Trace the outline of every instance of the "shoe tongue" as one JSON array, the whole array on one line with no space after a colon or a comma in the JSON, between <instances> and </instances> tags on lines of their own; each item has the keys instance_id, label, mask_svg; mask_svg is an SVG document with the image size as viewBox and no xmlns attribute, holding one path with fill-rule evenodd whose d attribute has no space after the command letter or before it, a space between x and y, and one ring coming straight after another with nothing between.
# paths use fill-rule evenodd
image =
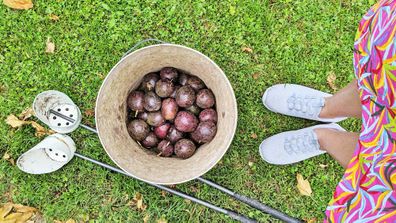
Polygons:
<instances>
[{"instance_id":1,"label":"shoe tongue","mask_svg":"<svg viewBox=\"0 0 396 223\"><path fill-rule=\"evenodd\" d=\"M292 136L285 139L285 145L287 148L287 150L292 150L297 153L304 153L312 151L317 150L320 148L317 138L316 134L312 131L308 132L306 132L297 134Z\"/></svg>"}]
</instances>

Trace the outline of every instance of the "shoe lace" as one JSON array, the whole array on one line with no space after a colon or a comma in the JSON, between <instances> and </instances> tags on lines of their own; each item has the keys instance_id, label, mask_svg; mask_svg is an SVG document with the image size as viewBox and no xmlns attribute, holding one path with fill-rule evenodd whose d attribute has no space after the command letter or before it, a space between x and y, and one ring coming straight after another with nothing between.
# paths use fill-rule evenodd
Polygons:
<instances>
[{"instance_id":1,"label":"shoe lace","mask_svg":"<svg viewBox=\"0 0 396 223\"><path fill-rule=\"evenodd\" d=\"M288 98L287 101L288 108L290 111L294 111L300 113L308 114L312 116L316 114L319 114L325 102L324 98L320 98L312 96L298 96L294 94Z\"/></svg>"},{"instance_id":2,"label":"shoe lace","mask_svg":"<svg viewBox=\"0 0 396 223\"><path fill-rule=\"evenodd\" d=\"M320 144L319 146L318 140L314 132L312 131L310 132L306 132L302 134L289 136L285 138L284 148L287 153L290 154L306 153L315 151L320 149Z\"/></svg>"}]
</instances>

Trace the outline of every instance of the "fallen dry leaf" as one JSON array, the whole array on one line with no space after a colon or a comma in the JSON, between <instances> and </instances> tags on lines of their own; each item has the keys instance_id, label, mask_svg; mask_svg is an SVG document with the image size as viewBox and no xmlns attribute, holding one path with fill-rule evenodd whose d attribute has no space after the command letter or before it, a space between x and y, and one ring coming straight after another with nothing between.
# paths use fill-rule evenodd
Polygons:
<instances>
[{"instance_id":1,"label":"fallen dry leaf","mask_svg":"<svg viewBox=\"0 0 396 223\"><path fill-rule=\"evenodd\" d=\"M32 108L30 107L27 108L21 112L22 113L18 115L18 119L19 119L24 121L28 119L34 115L34 112Z\"/></svg>"},{"instance_id":2,"label":"fallen dry leaf","mask_svg":"<svg viewBox=\"0 0 396 223\"><path fill-rule=\"evenodd\" d=\"M166 197L167 192L163 190L161 190L161 195L162 197Z\"/></svg>"},{"instance_id":3,"label":"fallen dry leaf","mask_svg":"<svg viewBox=\"0 0 396 223\"><path fill-rule=\"evenodd\" d=\"M141 193L137 192L134 197L133 200L134 203L138 210L144 211L147 207L147 206L143 204L143 195L142 197Z\"/></svg>"},{"instance_id":4,"label":"fallen dry leaf","mask_svg":"<svg viewBox=\"0 0 396 223\"><path fill-rule=\"evenodd\" d=\"M338 89L334 82L335 82L336 78L336 76L334 72L329 72L327 78L327 82L329 85L333 90L337 90Z\"/></svg>"},{"instance_id":5,"label":"fallen dry leaf","mask_svg":"<svg viewBox=\"0 0 396 223\"><path fill-rule=\"evenodd\" d=\"M250 161L248 163L249 168L250 166L251 168L254 164L254 162Z\"/></svg>"},{"instance_id":6,"label":"fallen dry leaf","mask_svg":"<svg viewBox=\"0 0 396 223\"><path fill-rule=\"evenodd\" d=\"M3 0L3 4L11 8L15 9L24 10L29 9L33 7L33 4L31 0Z\"/></svg>"},{"instance_id":7,"label":"fallen dry leaf","mask_svg":"<svg viewBox=\"0 0 396 223\"><path fill-rule=\"evenodd\" d=\"M93 117L95 115L95 111L92 109L87 109L89 110L85 110L85 112L84 112L86 116L91 117Z\"/></svg>"},{"instance_id":8,"label":"fallen dry leaf","mask_svg":"<svg viewBox=\"0 0 396 223\"><path fill-rule=\"evenodd\" d=\"M30 122L30 123L36 130L35 136L37 137L41 137L46 135L50 135L56 133L52 130L48 130L39 124L33 121Z\"/></svg>"},{"instance_id":9,"label":"fallen dry leaf","mask_svg":"<svg viewBox=\"0 0 396 223\"><path fill-rule=\"evenodd\" d=\"M256 133L252 133L251 136L251 138L256 139L258 138L256 137L258 137Z\"/></svg>"},{"instance_id":10,"label":"fallen dry leaf","mask_svg":"<svg viewBox=\"0 0 396 223\"><path fill-rule=\"evenodd\" d=\"M26 124L30 124L29 123L28 121L23 121L18 119L15 115L12 114L10 115L6 118L6 123L12 127L12 128L16 128Z\"/></svg>"},{"instance_id":11,"label":"fallen dry leaf","mask_svg":"<svg viewBox=\"0 0 396 223\"><path fill-rule=\"evenodd\" d=\"M35 215L38 214L38 210L36 208L25 206L24 205L9 203L5 203L7 204L0 205L0 222L5 222L22 223L26 222L30 219Z\"/></svg>"},{"instance_id":12,"label":"fallen dry leaf","mask_svg":"<svg viewBox=\"0 0 396 223\"><path fill-rule=\"evenodd\" d=\"M323 164L319 164L320 167L324 169L325 168L329 166L326 164L327 165Z\"/></svg>"},{"instance_id":13,"label":"fallen dry leaf","mask_svg":"<svg viewBox=\"0 0 396 223\"><path fill-rule=\"evenodd\" d=\"M72 219L68 219L65 223L76 223L76 221Z\"/></svg>"},{"instance_id":14,"label":"fallen dry leaf","mask_svg":"<svg viewBox=\"0 0 396 223\"><path fill-rule=\"evenodd\" d=\"M253 79L257 80L259 78L260 74L259 73L255 73L252 75Z\"/></svg>"},{"instance_id":15,"label":"fallen dry leaf","mask_svg":"<svg viewBox=\"0 0 396 223\"><path fill-rule=\"evenodd\" d=\"M47 38L46 45L46 51L44 52L49 53L54 53L55 49L55 44L56 43L52 42L50 38Z\"/></svg>"},{"instance_id":16,"label":"fallen dry leaf","mask_svg":"<svg viewBox=\"0 0 396 223\"><path fill-rule=\"evenodd\" d=\"M13 166L15 165L15 161L6 151L3 156L3 159L10 162Z\"/></svg>"},{"instance_id":17,"label":"fallen dry leaf","mask_svg":"<svg viewBox=\"0 0 396 223\"><path fill-rule=\"evenodd\" d=\"M194 186L190 186L190 190L194 193L196 193L200 190L198 188Z\"/></svg>"},{"instance_id":18,"label":"fallen dry leaf","mask_svg":"<svg viewBox=\"0 0 396 223\"><path fill-rule=\"evenodd\" d=\"M34 121L25 121L18 119L15 115L11 114L6 119L6 123L10 125L13 128L21 127L21 126L30 124L36 131L35 135L38 137L42 137L41 136L54 134L55 132L51 130L48 130L36 122Z\"/></svg>"},{"instance_id":19,"label":"fallen dry leaf","mask_svg":"<svg viewBox=\"0 0 396 223\"><path fill-rule=\"evenodd\" d=\"M145 215L145 217L143 219L143 223L147 223L149 221L150 217L150 215Z\"/></svg>"},{"instance_id":20,"label":"fallen dry leaf","mask_svg":"<svg viewBox=\"0 0 396 223\"><path fill-rule=\"evenodd\" d=\"M305 219L303 220L307 223L314 223L318 222L316 218L312 218L310 219Z\"/></svg>"},{"instance_id":21,"label":"fallen dry leaf","mask_svg":"<svg viewBox=\"0 0 396 223\"><path fill-rule=\"evenodd\" d=\"M242 47L242 51L245 52L249 53L253 53L253 50L251 48L247 47Z\"/></svg>"},{"instance_id":22,"label":"fallen dry leaf","mask_svg":"<svg viewBox=\"0 0 396 223\"><path fill-rule=\"evenodd\" d=\"M309 181L304 179L302 175L301 174L297 174L297 187L301 195L310 196L311 196L312 192L312 190Z\"/></svg>"},{"instance_id":23,"label":"fallen dry leaf","mask_svg":"<svg viewBox=\"0 0 396 223\"><path fill-rule=\"evenodd\" d=\"M168 222L165 218L161 217L161 218L157 220L157 223L168 223Z\"/></svg>"},{"instance_id":24,"label":"fallen dry leaf","mask_svg":"<svg viewBox=\"0 0 396 223\"><path fill-rule=\"evenodd\" d=\"M54 14L50 14L49 16L52 21L58 21L59 19L59 17L58 16Z\"/></svg>"}]
</instances>

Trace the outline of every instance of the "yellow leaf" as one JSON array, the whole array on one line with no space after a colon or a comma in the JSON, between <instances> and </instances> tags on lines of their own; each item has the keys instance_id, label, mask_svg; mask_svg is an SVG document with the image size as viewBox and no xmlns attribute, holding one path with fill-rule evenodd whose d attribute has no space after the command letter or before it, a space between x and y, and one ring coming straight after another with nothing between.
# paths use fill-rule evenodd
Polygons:
<instances>
[{"instance_id":1,"label":"yellow leaf","mask_svg":"<svg viewBox=\"0 0 396 223\"><path fill-rule=\"evenodd\" d=\"M65 223L76 223L76 221L72 219L68 219Z\"/></svg>"},{"instance_id":2,"label":"yellow leaf","mask_svg":"<svg viewBox=\"0 0 396 223\"><path fill-rule=\"evenodd\" d=\"M46 45L46 51L44 52L49 53L54 53L55 49L55 44L52 42L50 38L47 38Z\"/></svg>"},{"instance_id":3,"label":"yellow leaf","mask_svg":"<svg viewBox=\"0 0 396 223\"><path fill-rule=\"evenodd\" d=\"M257 139L257 134L256 133L252 133L251 136L251 138L256 139Z\"/></svg>"},{"instance_id":4,"label":"yellow leaf","mask_svg":"<svg viewBox=\"0 0 396 223\"><path fill-rule=\"evenodd\" d=\"M59 19L59 17L58 16L54 14L50 14L49 16L52 21L58 21Z\"/></svg>"},{"instance_id":5,"label":"yellow leaf","mask_svg":"<svg viewBox=\"0 0 396 223\"><path fill-rule=\"evenodd\" d=\"M334 72L329 72L327 78L327 82L329 85L333 90L337 90L338 89L334 82L335 82L336 78L336 76Z\"/></svg>"},{"instance_id":6,"label":"yellow leaf","mask_svg":"<svg viewBox=\"0 0 396 223\"><path fill-rule=\"evenodd\" d=\"M13 166L15 165L15 161L6 151L4 155L3 154L3 159L10 162Z\"/></svg>"},{"instance_id":7,"label":"yellow leaf","mask_svg":"<svg viewBox=\"0 0 396 223\"><path fill-rule=\"evenodd\" d=\"M37 210L37 209L32 207L26 206L19 204L15 204L13 205L17 213L18 212L24 213L29 212L36 212Z\"/></svg>"},{"instance_id":8,"label":"yellow leaf","mask_svg":"<svg viewBox=\"0 0 396 223\"><path fill-rule=\"evenodd\" d=\"M301 174L297 174L297 187L301 195L310 196L311 196L312 192L309 181L304 179L302 175Z\"/></svg>"},{"instance_id":9,"label":"yellow leaf","mask_svg":"<svg viewBox=\"0 0 396 223\"><path fill-rule=\"evenodd\" d=\"M326 164L327 165L323 164L319 164L320 167L324 169L325 168L329 166Z\"/></svg>"},{"instance_id":10,"label":"yellow leaf","mask_svg":"<svg viewBox=\"0 0 396 223\"><path fill-rule=\"evenodd\" d=\"M137 192L134 197L133 200L138 210L144 211L145 210L147 206L143 204L143 195L142 197L141 193Z\"/></svg>"},{"instance_id":11,"label":"yellow leaf","mask_svg":"<svg viewBox=\"0 0 396 223\"><path fill-rule=\"evenodd\" d=\"M23 213L20 213L23 215L21 215L17 218L16 223L24 223L28 220L33 216L33 212L27 212Z\"/></svg>"},{"instance_id":12,"label":"yellow leaf","mask_svg":"<svg viewBox=\"0 0 396 223\"><path fill-rule=\"evenodd\" d=\"M167 223L167 220L165 218L161 217L161 218L157 220L157 223Z\"/></svg>"},{"instance_id":13,"label":"yellow leaf","mask_svg":"<svg viewBox=\"0 0 396 223\"><path fill-rule=\"evenodd\" d=\"M307 222L305 223L314 223L318 222L316 218L311 218L313 219L303 219Z\"/></svg>"},{"instance_id":14,"label":"yellow leaf","mask_svg":"<svg viewBox=\"0 0 396 223\"><path fill-rule=\"evenodd\" d=\"M252 75L253 79L257 80L260 76L260 74L259 73L255 73Z\"/></svg>"},{"instance_id":15,"label":"yellow leaf","mask_svg":"<svg viewBox=\"0 0 396 223\"><path fill-rule=\"evenodd\" d=\"M22 213L11 213L5 217L5 220L9 220L14 219L16 221L18 221L16 220L24 214Z\"/></svg>"},{"instance_id":16,"label":"yellow leaf","mask_svg":"<svg viewBox=\"0 0 396 223\"><path fill-rule=\"evenodd\" d=\"M3 207L0 208L0 220L4 219L12 210L13 207L11 203L6 203L8 204L4 204Z\"/></svg>"},{"instance_id":17,"label":"yellow leaf","mask_svg":"<svg viewBox=\"0 0 396 223\"><path fill-rule=\"evenodd\" d=\"M247 47L242 47L242 51L245 52L249 53L253 53L253 50L251 48Z\"/></svg>"},{"instance_id":18,"label":"yellow leaf","mask_svg":"<svg viewBox=\"0 0 396 223\"><path fill-rule=\"evenodd\" d=\"M22 10L25 9L29 9L33 7L33 4L31 0L3 0L3 4L9 7L14 9L18 9Z\"/></svg>"},{"instance_id":19,"label":"yellow leaf","mask_svg":"<svg viewBox=\"0 0 396 223\"><path fill-rule=\"evenodd\" d=\"M19 119L24 121L30 118L30 117L34 115L34 112L32 108L30 107L26 108L23 112L22 110L22 113L18 115L18 119Z\"/></svg>"},{"instance_id":20,"label":"yellow leaf","mask_svg":"<svg viewBox=\"0 0 396 223\"><path fill-rule=\"evenodd\" d=\"M26 124L30 124L29 123L28 121L23 121L18 119L15 115L12 114L10 115L6 118L6 123L12 127L12 128L16 128Z\"/></svg>"}]
</instances>

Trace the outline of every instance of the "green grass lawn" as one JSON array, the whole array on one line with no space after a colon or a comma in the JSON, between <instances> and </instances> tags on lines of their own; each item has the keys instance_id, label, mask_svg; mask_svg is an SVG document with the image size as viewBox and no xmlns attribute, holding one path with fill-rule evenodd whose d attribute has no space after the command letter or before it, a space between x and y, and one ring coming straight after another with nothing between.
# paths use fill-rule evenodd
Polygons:
<instances>
[{"instance_id":1,"label":"green grass lawn","mask_svg":"<svg viewBox=\"0 0 396 223\"><path fill-rule=\"evenodd\" d=\"M323 213L337 183L342 176L343 170L330 156L324 155L293 165L279 167L263 163L258 153L258 146L264 138L280 132L310 126L316 123L271 113L262 106L261 95L268 86L280 83L298 83L333 93L325 78L332 72L337 76L335 83L340 88L353 79L352 58L353 39L360 19L373 1L308 0L216 1L92 1L80 1L64 0L50 1L36 0L33 9L22 11L11 10L0 3L0 158L7 151L14 159L40 141L34 134L34 128L28 127L12 130L3 120L10 114L18 114L30 105L37 94L44 90L55 89L67 93L83 111L94 108L96 96L104 77L126 51L137 41L152 37L197 49L211 58L224 70L232 84L237 98L239 115L237 132L232 145L220 163L204 176L231 189L252 197L298 218L322 221ZM49 221L73 218L80 221L105 222L140 222L148 214L152 223L163 217L170 222L232 222L229 218L169 194L162 196L160 191L145 184L111 172L76 158L60 171L46 175L36 176L24 174L6 160L0 160L0 203L10 201L37 207ZM210 187L194 182L177 185L178 189L226 208L233 209L264 222L273 221L270 217L237 202ZM111 163L95 135L81 129L71 134L78 146L78 151L105 162ZM313 192L312 197L301 196L296 187L296 176L298 172L310 181ZM143 195L147 209L139 212L130 202L137 191ZM349 130L359 131L360 120L347 120L340 124ZM45 54L46 39L50 37L56 46L55 54ZM94 119L85 115L84 123L94 125ZM59 16L59 21L51 21L50 14ZM253 53L243 52L243 47L251 48ZM319 164L329 165L324 170Z\"/></svg>"}]
</instances>

